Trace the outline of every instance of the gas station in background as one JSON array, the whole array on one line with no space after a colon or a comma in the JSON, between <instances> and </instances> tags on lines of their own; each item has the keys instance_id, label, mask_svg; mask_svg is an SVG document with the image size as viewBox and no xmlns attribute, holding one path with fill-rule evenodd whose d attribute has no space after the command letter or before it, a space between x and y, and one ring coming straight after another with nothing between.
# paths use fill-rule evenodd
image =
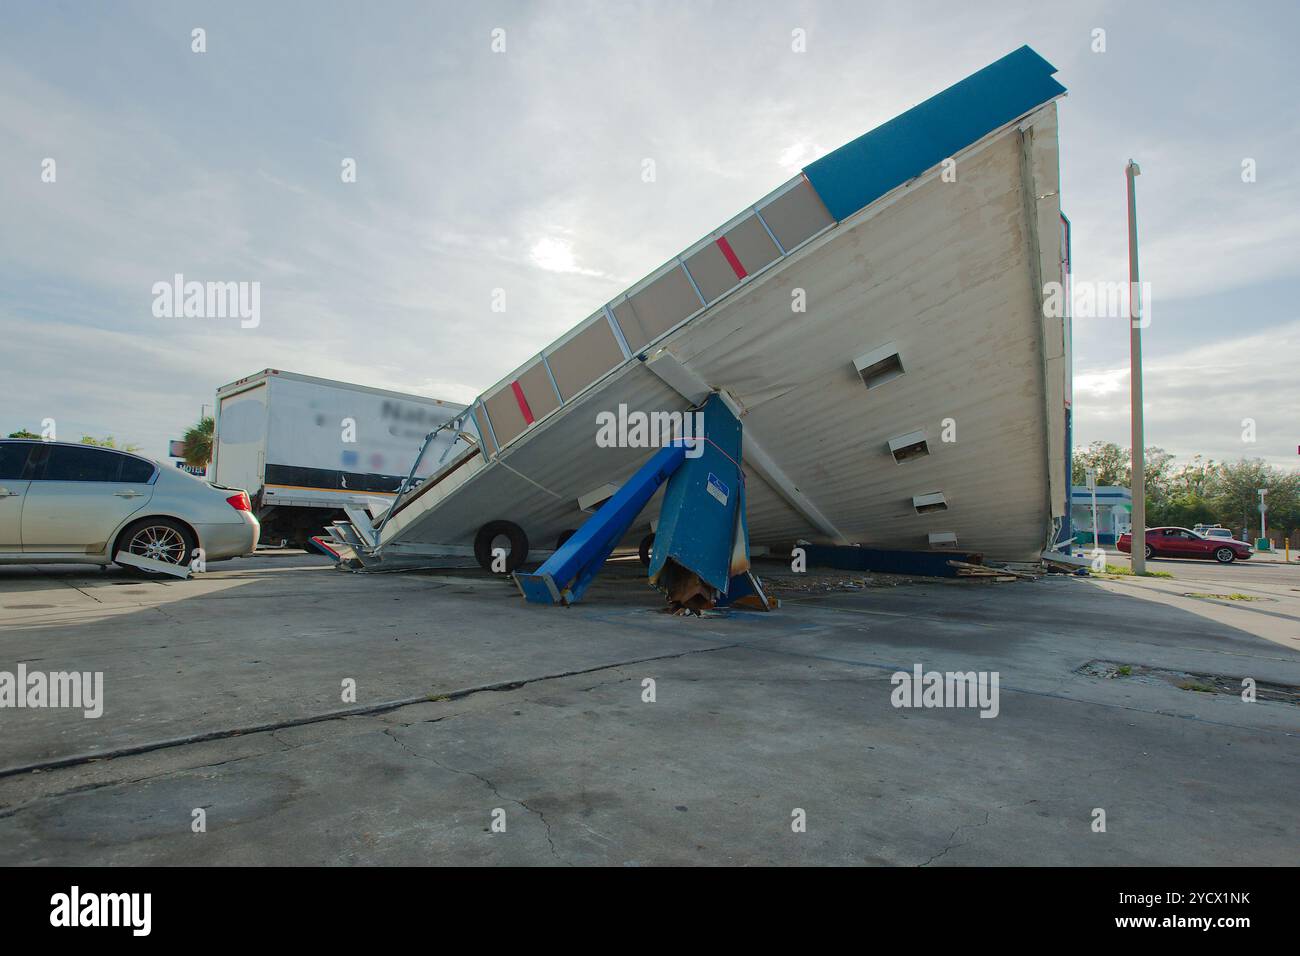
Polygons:
<instances>
[{"instance_id":1,"label":"gas station in background","mask_svg":"<svg viewBox=\"0 0 1300 956\"><path fill-rule=\"evenodd\" d=\"M1114 545L1118 537L1130 531L1132 504L1131 489L1119 486L1097 486L1096 491L1097 507L1098 543L1102 545ZM1093 541L1092 493L1087 486L1074 486L1071 490L1071 521L1075 543L1091 547Z\"/></svg>"}]
</instances>

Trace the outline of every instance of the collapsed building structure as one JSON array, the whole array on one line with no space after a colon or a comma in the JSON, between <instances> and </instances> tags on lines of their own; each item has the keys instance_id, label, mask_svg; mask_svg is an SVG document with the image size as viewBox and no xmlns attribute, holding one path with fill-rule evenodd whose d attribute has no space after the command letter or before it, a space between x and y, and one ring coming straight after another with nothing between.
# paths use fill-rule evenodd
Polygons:
<instances>
[{"instance_id":1,"label":"collapsed building structure","mask_svg":"<svg viewBox=\"0 0 1300 956\"><path fill-rule=\"evenodd\" d=\"M1069 535L1070 318L1044 316L1044 287L1068 272L1068 225L1060 209L1056 102L1065 92L1049 62L1023 47L819 160L599 309L481 394L455 423L458 441L430 477L375 518L355 510L333 532L365 567L483 561L495 543L508 552L510 569L551 552L656 451L597 441L600 421L629 410L684 413L716 393L742 422L747 532L754 548L787 549L797 541L911 550L958 547L1005 561L1031 561ZM650 501L627 532L632 546L655 525L661 494Z\"/></svg>"}]
</instances>

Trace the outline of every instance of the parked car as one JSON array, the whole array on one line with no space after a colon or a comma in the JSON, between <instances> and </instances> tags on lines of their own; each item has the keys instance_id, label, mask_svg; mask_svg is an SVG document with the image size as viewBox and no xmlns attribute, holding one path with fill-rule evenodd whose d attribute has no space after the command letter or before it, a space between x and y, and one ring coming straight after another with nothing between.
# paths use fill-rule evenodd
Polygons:
<instances>
[{"instance_id":1,"label":"parked car","mask_svg":"<svg viewBox=\"0 0 1300 956\"><path fill-rule=\"evenodd\" d=\"M1196 525L1192 530L1196 533L1209 538L1224 538L1235 539L1235 536L1230 529L1225 528L1219 525L1207 526L1209 525Z\"/></svg>"},{"instance_id":2,"label":"parked car","mask_svg":"<svg viewBox=\"0 0 1300 956\"><path fill-rule=\"evenodd\" d=\"M1198 558L1213 559L1225 564L1237 560L1249 559L1254 552L1249 545L1229 537L1211 537L1180 527L1147 528L1145 554L1147 558L1158 557ZM1125 532L1117 541L1118 551L1129 553L1131 548L1131 535Z\"/></svg>"},{"instance_id":3,"label":"parked car","mask_svg":"<svg viewBox=\"0 0 1300 956\"><path fill-rule=\"evenodd\" d=\"M0 563L112 563L120 551L177 565L191 564L195 548L202 548L205 561L217 561L253 553L260 531L246 492L217 486L135 454L88 445L27 440L0 440Z\"/></svg>"}]
</instances>

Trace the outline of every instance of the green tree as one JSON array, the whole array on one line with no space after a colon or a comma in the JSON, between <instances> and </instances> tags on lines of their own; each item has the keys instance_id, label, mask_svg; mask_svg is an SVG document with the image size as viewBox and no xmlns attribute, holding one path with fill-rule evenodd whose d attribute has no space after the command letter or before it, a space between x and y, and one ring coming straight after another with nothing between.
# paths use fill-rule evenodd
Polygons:
<instances>
[{"instance_id":1,"label":"green tree","mask_svg":"<svg viewBox=\"0 0 1300 956\"><path fill-rule=\"evenodd\" d=\"M1147 499L1155 502L1158 507L1166 505L1171 496L1171 472L1174 455L1166 452L1161 448L1153 446L1146 448L1144 459L1144 481ZM1131 484L1131 468L1129 480Z\"/></svg>"},{"instance_id":2,"label":"green tree","mask_svg":"<svg viewBox=\"0 0 1300 956\"><path fill-rule=\"evenodd\" d=\"M107 448L118 449L129 452L135 452L139 451L139 446L131 443L119 446L112 435L105 436L102 439L87 435L82 435L80 442L81 444Z\"/></svg>"},{"instance_id":3,"label":"green tree","mask_svg":"<svg viewBox=\"0 0 1300 956\"><path fill-rule=\"evenodd\" d=\"M1191 528L1200 523L1213 524L1218 520L1218 511L1208 500L1198 495L1177 493L1158 503L1148 497L1147 524L1150 527L1170 526Z\"/></svg>"},{"instance_id":4,"label":"green tree","mask_svg":"<svg viewBox=\"0 0 1300 956\"><path fill-rule=\"evenodd\" d=\"M203 416L195 425L186 430L183 436L183 457L186 464L197 468L206 466L212 458L212 450L214 426L214 418L210 416Z\"/></svg>"},{"instance_id":5,"label":"green tree","mask_svg":"<svg viewBox=\"0 0 1300 956\"><path fill-rule=\"evenodd\" d=\"M1207 495L1209 486L1217 472L1218 466L1212 459L1205 459L1198 454L1171 475L1169 480L1171 496L1189 495L1202 498Z\"/></svg>"},{"instance_id":6,"label":"green tree","mask_svg":"<svg viewBox=\"0 0 1300 956\"><path fill-rule=\"evenodd\" d=\"M7 437L13 439L40 439L41 436L24 428L8 435Z\"/></svg>"},{"instance_id":7,"label":"green tree","mask_svg":"<svg viewBox=\"0 0 1300 956\"><path fill-rule=\"evenodd\" d=\"M1111 442L1094 441L1085 449L1074 451L1072 458L1072 476L1074 483L1083 486L1086 482L1086 475L1089 468L1096 468L1096 481L1099 486L1120 486L1129 484L1128 476L1130 464L1128 451Z\"/></svg>"},{"instance_id":8,"label":"green tree","mask_svg":"<svg viewBox=\"0 0 1300 956\"><path fill-rule=\"evenodd\" d=\"M1300 506L1300 474L1283 472L1260 459L1241 459L1237 462L1220 464L1209 486L1209 498L1222 522L1231 527L1259 529L1258 489L1267 488L1266 500L1269 514L1276 527L1280 518L1283 531L1294 528L1295 514ZM1285 523L1289 517L1292 523L1289 529Z\"/></svg>"},{"instance_id":9,"label":"green tree","mask_svg":"<svg viewBox=\"0 0 1300 956\"><path fill-rule=\"evenodd\" d=\"M1112 442L1093 441L1087 449L1075 450L1072 456L1072 480L1075 485L1085 485L1087 469L1096 468L1098 486L1116 486L1127 487L1131 485L1131 454L1129 449L1123 448ZM1148 498L1158 503L1165 501L1170 493L1171 472L1174 456L1158 447L1152 446L1146 448L1144 459L1145 484Z\"/></svg>"}]
</instances>

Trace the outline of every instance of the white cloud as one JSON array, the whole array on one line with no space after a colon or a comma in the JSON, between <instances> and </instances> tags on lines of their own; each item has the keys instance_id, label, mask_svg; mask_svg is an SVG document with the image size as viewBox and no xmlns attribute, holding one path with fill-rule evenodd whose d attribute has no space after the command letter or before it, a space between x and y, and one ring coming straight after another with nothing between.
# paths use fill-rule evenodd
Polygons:
<instances>
[{"instance_id":1,"label":"white cloud","mask_svg":"<svg viewBox=\"0 0 1300 956\"><path fill-rule=\"evenodd\" d=\"M546 271L593 276L603 275L598 270L586 269L578 266L573 249L573 245L570 241L553 237L543 237L535 242L530 251L530 260L538 267Z\"/></svg>"},{"instance_id":2,"label":"white cloud","mask_svg":"<svg viewBox=\"0 0 1300 956\"><path fill-rule=\"evenodd\" d=\"M781 151L777 159L777 164L792 173L796 173L817 159L827 154L829 150L817 143L806 141L799 141L788 146Z\"/></svg>"},{"instance_id":3,"label":"white cloud","mask_svg":"<svg viewBox=\"0 0 1300 956\"><path fill-rule=\"evenodd\" d=\"M1293 321L1268 332L1227 338L1143 363L1144 421L1146 444L1160 446L1184 460L1197 453L1219 461L1258 456L1283 467L1300 466L1300 391L1295 384L1295 369L1300 368L1300 321ZM1128 366L1077 371L1074 378L1075 446L1082 446L1093 440L1112 441L1124 447L1130 446L1129 371ZM1256 422L1254 443L1243 441L1243 420Z\"/></svg>"}]
</instances>

